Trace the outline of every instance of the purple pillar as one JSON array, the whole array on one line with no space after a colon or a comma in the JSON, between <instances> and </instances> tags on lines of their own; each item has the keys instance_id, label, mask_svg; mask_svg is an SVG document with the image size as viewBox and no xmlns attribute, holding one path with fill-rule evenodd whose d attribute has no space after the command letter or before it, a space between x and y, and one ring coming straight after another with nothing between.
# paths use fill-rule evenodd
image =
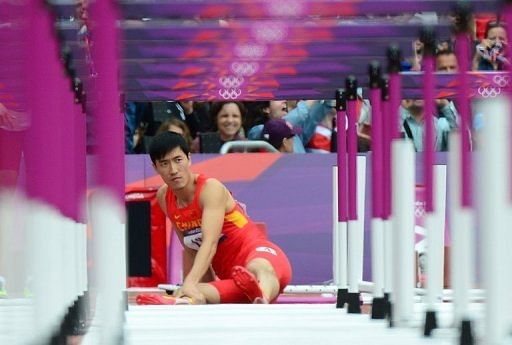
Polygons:
<instances>
[{"instance_id":1,"label":"purple pillar","mask_svg":"<svg viewBox=\"0 0 512 345\"><path fill-rule=\"evenodd\" d=\"M118 63L119 53L119 34L116 22L118 16L114 0L94 1L90 6L90 14L92 26L92 57L97 74L95 88L92 92L93 102L92 110L94 121L93 125L96 142L96 180L98 187L107 189L120 204L124 204L124 140L123 136L124 126L120 105L119 80L120 72Z\"/></svg>"},{"instance_id":2,"label":"purple pillar","mask_svg":"<svg viewBox=\"0 0 512 345\"><path fill-rule=\"evenodd\" d=\"M347 150L346 121L346 102L344 90L337 90L336 95L337 115L336 119L337 137L337 160L338 174L337 178L338 184L338 222L345 222L348 220L347 199Z\"/></svg>"},{"instance_id":3,"label":"purple pillar","mask_svg":"<svg viewBox=\"0 0 512 345\"><path fill-rule=\"evenodd\" d=\"M28 38L30 44L31 62L27 72L30 82L29 99L30 103L31 125L27 133L24 153L27 171L27 195L62 210L66 191L62 181L67 178L66 174L69 162L64 159L64 153L71 148L64 146L65 138L69 139L66 131L70 128L62 128L63 117L70 114L64 114L61 98L68 96L62 88L64 72L59 59L59 50L55 34L54 19L44 2L33 0L27 7L31 33Z\"/></svg>"},{"instance_id":4,"label":"purple pillar","mask_svg":"<svg viewBox=\"0 0 512 345\"><path fill-rule=\"evenodd\" d=\"M86 114L82 111L82 107L80 103L75 103L73 110L73 118L74 138L73 143L74 147L73 149L75 156L75 199L74 201L77 207L77 221L80 223L87 224L86 216L82 208L86 199L87 181L86 150ZM81 101L85 101L83 98Z\"/></svg>"},{"instance_id":5,"label":"purple pillar","mask_svg":"<svg viewBox=\"0 0 512 345\"><path fill-rule=\"evenodd\" d=\"M357 100L357 80L352 75L346 79L347 101L347 111L348 123L347 136L348 142L347 144L348 156L348 220L357 220L357 127L357 108L356 104Z\"/></svg>"},{"instance_id":6,"label":"purple pillar","mask_svg":"<svg viewBox=\"0 0 512 345\"><path fill-rule=\"evenodd\" d=\"M388 220L391 215L391 152L390 148L391 142L391 131L389 125L390 114L389 107L390 109L389 100L389 78L385 77L382 81L381 90L381 94L382 100L381 105L382 129L382 141L383 145L382 150L382 203L383 220L384 219Z\"/></svg>"},{"instance_id":7,"label":"purple pillar","mask_svg":"<svg viewBox=\"0 0 512 345\"><path fill-rule=\"evenodd\" d=\"M400 117L399 110L401 99L401 79L400 75L401 61L401 54L399 48L396 46L391 46L388 50L387 54L388 60L389 84L388 88L389 92L387 104L384 108L386 112L385 123L388 125L384 128L385 132L385 172L385 188L384 203L386 208L385 213L385 219L389 219L393 210L392 209L392 191L391 160L392 160L391 151L392 140L400 138L399 123L398 121Z\"/></svg>"},{"instance_id":8,"label":"purple pillar","mask_svg":"<svg viewBox=\"0 0 512 345\"><path fill-rule=\"evenodd\" d=\"M380 66L377 62L370 65L370 100L372 108L372 118L371 135L372 139L371 146L372 151L371 155L372 161L372 214L373 218L383 218L383 152L382 125L381 102L381 98L380 81L381 77Z\"/></svg>"},{"instance_id":9,"label":"purple pillar","mask_svg":"<svg viewBox=\"0 0 512 345\"><path fill-rule=\"evenodd\" d=\"M471 123L470 121L469 86L468 81L469 61L470 39L463 25L461 31L457 36L455 48L459 66L459 81L457 99L457 108L460 116L461 146L462 151L461 158L461 197L462 207L471 207L472 203L471 197L472 193L471 168L471 157L470 153L471 149L470 138Z\"/></svg>"},{"instance_id":10,"label":"purple pillar","mask_svg":"<svg viewBox=\"0 0 512 345\"><path fill-rule=\"evenodd\" d=\"M434 60L432 55L425 55L423 59L424 71L424 83L423 87L424 97L424 119L425 131L423 155L424 159L425 181L425 193L426 211L431 213L434 211L433 184L434 143L434 109L434 77L433 73L434 65Z\"/></svg>"}]
</instances>

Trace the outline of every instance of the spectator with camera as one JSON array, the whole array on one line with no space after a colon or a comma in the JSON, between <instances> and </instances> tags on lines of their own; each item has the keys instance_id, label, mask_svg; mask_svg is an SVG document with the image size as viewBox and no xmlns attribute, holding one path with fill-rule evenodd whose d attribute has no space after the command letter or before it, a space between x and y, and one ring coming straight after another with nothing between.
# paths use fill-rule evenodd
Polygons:
<instances>
[{"instance_id":1,"label":"spectator with camera","mask_svg":"<svg viewBox=\"0 0 512 345\"><path fill-rule=\"evenodd\" d=\"M473 62L473 70L488 71L497 71L504 70L510 63L506 55L508 41L506 29L504 23L497 21L492 21L487 24L485 32L485 37L476 47L476 53Z\"/></svg>"},{"instance_id":2,"label":"spectator with camera","mask_svg":"<svg viewBox=\"0 0 512 345\"><path fill-rule=\"evenodd\" d=\"M416 151L423 151L424 131L425 131L424 124L424 101L420 99L418 100L407 99L402 101L400 112L402 124L402 134L412 140ZM448 134L454 129L458 127L457 122L458 114L453 102L447 99L435 99L437 111L434 117L435 143L435 151L448 151ZM457 59L453 51L448 48L444 49L438 49L436 53L435 66L437 72L454 73L458 71L458 64Z\"/></svg>"}]
</instances>

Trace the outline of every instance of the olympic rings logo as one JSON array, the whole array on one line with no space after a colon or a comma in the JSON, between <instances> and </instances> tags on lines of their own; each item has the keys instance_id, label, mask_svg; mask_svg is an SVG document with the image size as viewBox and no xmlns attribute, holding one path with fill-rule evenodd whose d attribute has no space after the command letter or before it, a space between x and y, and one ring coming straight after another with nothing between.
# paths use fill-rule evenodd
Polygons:
<instances>
[{"instance_id":1,"label":"olympic rings logo","mask_svg":"<svg viewBox=\"0 0 512 345\"><path fill-rule=\"evenodd\" d=\"M493 78L493 82L497 85L502 88L510 85L510 80L509 76L505 75L494 75Z\"/></svg>"},{"instance_id":2,"label":"olympic rings logo","mask_svg":"<svg viewBox=\"0 0 512 345\"><path fill-rule=\"evenodd\" d=\"M272 24L268 24L267 26L255 28L254 35L256 39L264 42L280 42L285 38L286 34L286 28L281 25L277 23Z\"/></svg>"},{"instance_id":3,"label":"olympic rings logo","mask_svg":"<svg viewBox=\"0 0 512 345\"><path fill-rule=\"evenodd\" d=\"M240 96L242 92L240 89L232 88L227 88L223 89L219 89L218 93L223 99L228 100L232 99L232 100L236 99Z\"/></svg>"},{"instance_id":4,"label":"olympic rings logo","mask_svg":"<svg viewBox=\"0 0 512 345\"><path fill-rule=\"evenodd\" d=\"M238 88L244 82L244 78L241 76L227 75L229 76L223 76L219 78L219 84L225 88Z\"/></svg>"},{"instance_id":5,"label":"olympic rings logo","mask_svg":"<svg viewBox=\"0 0 512 345\"><path fill-rule=\"evenodd\" d=\"M245 76L251 76L255 74L259 68L259 64L255 62L251 63L245 62L233 62L231 65L231 69L236 75Z\"/></svg>"},{"instance_id":6,"label":"olympic rings logo","mask_svg":"<svg viewBox=\"0 0 512 345\"><path fill-rule=\"evenodd\" d=\"M425 212L425 202L418 201L416 202L415 203L415 217L419 218L424 216Z\"/></svg>"},{"instance_id":7,"label":"olympic rings logo","mask_svg":"<svg viewBox=\"0 0 512 345\"><path fill-rule=\"evenodd\" d=\"M235 48L235 53L238 57L242 58L251 59L258 59L265 55L267 51L267 49L264 45L254 44L240 44L242 45L237 45Z\"/></svg>"},{"instance_id":8,"label":"olympic rings logo","mask_svg":"<svg viewBox=\"0 0 512 345\"><path fill-rule=\"evenodd\" d=\"M484 98L494 98L501 94L501 88L499 87L495 87L492 86L488 87L479 87L478 89L478 93Z\"/></svg>"},{"instance_id":9,"label":"olympic rings logo","mask_svg":"<svg viewBox=\"0 0 512 345\"><path fill-rule=\"evenodd\" d=\"M287 0L273 1L268 1L267 10L270 15L277 16L298 16L303 14L304 10L304 6L303 2L295 0Z\"/></svg>"}]
</instances>

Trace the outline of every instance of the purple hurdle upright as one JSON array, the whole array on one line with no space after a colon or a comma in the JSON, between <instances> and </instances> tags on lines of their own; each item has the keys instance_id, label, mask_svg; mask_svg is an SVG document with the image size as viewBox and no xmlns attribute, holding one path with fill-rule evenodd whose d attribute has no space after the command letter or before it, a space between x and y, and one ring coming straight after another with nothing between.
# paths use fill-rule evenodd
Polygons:
<instances>
[{"instance_id":1,"label":"purple hurdle upright","mask_svg":"<svg viewBox=\"0 0 512 345\"><path fill-rule=\"evenodd\" d=\"M427 260L433 256L430 250L433 243L431 233L434 230L432 226L432 214L434 210L433 193L433 178L434 132L433 126L434 118L434 65L435 33L432 28L423 28L421 35L421 40L424 45L423 68L424 118L425 134L423 148L423 163L425 178L424 184L425 188L425 205L426 217L431 219L426 219L426 234L428 246ZM429 294L424 329L424 336L430 336L433 329L437 328L437 316L433 307L433 302ZM431 288L431 276L427 274L427 286ZM427 264L427 270L431 267Z\"/></svg>"},{"instance_id":2,"label":"purple hurdle upright","mask_svg":"<svg viewBox=\"0 0 512 345\"><path fill-rule=\"evenodd\" d=\"M399 51L392 47L388 53L390 76L390 108L388 121L391 141L391 152L390 156L391 164L390 174L391 178L390 199L391 203L392 223L391 234L385 234L393 237L385 243L390 243L390 248L385 249L391 251L391 267L388 272L392 275L391 312L390 325L405 326L409 325L413 315L414 281L414 195L415 180L414 151L411 141L399 140L397 119L399 118L399 110L401 95L399 74L400 66ZM401 267L401 270L392 270L392 267Z\"/></svg>"},{"instance_id":3,"label":"purple hurdle upright","mask_svg":"<svg viewBox=\"0 0 512 345\"><path fill-rule=\"evenodd\" d=\"M357 194L357 131L356 127L357 123L357 79L353 76L349 76L346 80L347 110L348 125L347 128L347 150L348 154L347 165L348 169L347 173L348 179L348 223L347 227L348 239L348 313L360 313L359 274L358 263L359 265L359 244L358 242L359 238Z\"/></svg>"},{"instance_id":4,"label":"purple hurdle upright","mask_svg":"<svg viewBox=\"0 0 512 345\"><path fill-rule=\"evenodd\" d=\"M75 187L78 176L76 162L82 161L86 156L75 158L73 140L68 134L73 132L73 98L70 82L59 58L59 46L54 30L54 17L45 4L38 1L29 1L26 5L27 16L30 23L30 32L27 37L31 58L27 73L29 81L30 127L27 131L24 149L24 157L26 164L26 191L30 201L27 207L27 253L34 297L35 317L32 335L38 342L53 341L62 337L61 326L67 312L83 288L79 286L76 272L77 266L75 252L79 250L75 235L80 220L78 199L85 186Z\"/></svg>"},{"instance_id":5,"label":"purple hurdle upright","mask_svg":"<svg viewBox=\"0 0 512 345\"><path fill-rule=\"evenodd\" d=\"M371 173L372 209L371 232L372 264L372 280L374 284L372 307L372 319L381 319L385 318L386 312L386 302L384 296L384 234L383 211L383 121L381 109L381 68L379 62L375 61L369 65L369 77L370 99L372 109L371 120L372 118L371 136L372 140L371 145L371 165L372 169Z\"/></svg>"},{"instance_id":6,"label":"purple hurdle upright","mask_svg":"<svg viewBox=\"0 0 512 345\"><path fill-rule=\"evenodd\" d=\"M347 140L346 129L347 125L346 116L346 98L344 89L340 89L336 91L336 106L337 114L336 118L337 138L337 167L335 167L336 174L336 185L334 189L337 203L337 219L335 220L334 237L334 253L335 282L338 286L337 299L337 308L343 308L348 301L347 252L347 223L348 219L347 196Z\"/></svg>"},{"instance_id":7,"label":"purple hurdle upright","mask_svg":"<svg viewBox=\"0 0 512 345\"><path fill-rule=\"evenodd\" d=\"M391 294L393 289L393 226L391 217L392 213L392 185L391 164L392 160L391 145L394 140L400 138L398 121L399 117L399 109L401 97L401 78L400 73L401 53L398 46L392 44L387 51L388 65L388 77L383 85L383 95L386 99L383 103L383 111L385 115L383 127L384 132L383 137L384 144L383 151L383 207L384 231L384 251L385 255L384 276L385 279L384 286L385 297L387 301L387 311L391 326L392 324Z\"/></svg>"},{"instance_id":8,"label":"purple hurdle upright","mask_svg":"<svg viewBox=\"0 0 512 345\"><path fill-rule=\"evenodd\" d=\"M117 24L118 15L115 1L97 1L90 4L90 21L95 25L90 29L93 42L91 51L97 74L93 83L95 88L89 92L93 101L94 132L96 137L95 165L94 169L97 189L91 197L91 220L95 250L95 273L98 292L101 303L101 315L97 312L95 316L102 320L99 333L102 343L114 343L119 337L122 331L123 313L125 308L124 293L126 286L126 247L124 193L124 155L123 120L119 88L119 36Z\"/></svg>"},{"instance_id":9,"label":"purple hurdle upright","mask_svg":"<svg viewBox=\"0 0 512 345\"><path fill-rule=\"evenodd\" d=\"M470 93L468 81L470 42L469 38L471 14L470 9L461 2L456 9L457 23L456 31L457 33L455 45L459 68L458 76L459 82L456 102L460 117L460 130L458 136L460 144L450 146L450 172L459 174L450 178L451 185L452 207L451 217L452 243L451 255L452 261L452 283L454 295L454 305L455 323L460 326L460 344L469 345L474 343L471 319L469 315L469 291L476 272L474 265L474 225L471 195L472 183L472 173L470 135L470 110L469 97Z\"/></svg>"},{"instance_id":10,"label":"purple hurdle upright","mask_svg":"<svg viewBox=\"0 0 512 345\"><path fill-rule=\"evenodd\" d=\"M391 231L390 204L387 204L390 196L390 131L388 131L389 107L389 77L386 73L381 79L381 113L383 121L382 122L382 140L383 144L382 151L382 165L383 167L381 183L382 181L382 196L383 242L383 263L384 268L383 275L384 278L383 287L386 312L386 316L390 312L389 295L391 291L391 265L391 254L390 249L392 245L391 240Z\"/></svg>"},{"instance_id":11,"label":"purple hurdle upright","mask_svg":"<svg viewBox=\"0 0 512 345\"><path fill-rule=\"evenodd\" d=\"M423 67L424 65L424 115L425 133L423 149L423 163L425 174L426 205L425 222L427 249L427 308L425 317L424 336L431 336L432 332L437 326L437 303L442 294L443 280L444 228L445 191L446 169L441 166L434 166L434 157L436 133L434 127L435 123L435 91L434 87L435 83L434 77L435 31L430 27L424 27L421 33L421 40L424 45Z\"/></svg>"}]
</instances>

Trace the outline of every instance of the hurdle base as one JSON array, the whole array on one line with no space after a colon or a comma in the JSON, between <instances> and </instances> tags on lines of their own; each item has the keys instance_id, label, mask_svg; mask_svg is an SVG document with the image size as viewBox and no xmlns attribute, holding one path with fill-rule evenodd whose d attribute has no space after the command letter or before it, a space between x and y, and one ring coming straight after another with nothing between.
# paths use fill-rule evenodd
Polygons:
<instances>
[{"instance_id":1,"label":"hurdle base","mask_svg":"<svg viewBox=\"0 0 512 345\"><path fill-rule=\"evenodd\" d=\"M462 345L473 345L476 343L475 342L472 330L472 325L470 320L462 320L461 322L460 335L460 339L459 344Z\"/></svg>"},{"instance_id":2,"label":"hurdle base","mask_svg":"<svg viewBox=\"0 0 512 345\"><path fill-rule=\"evenodd\" d=\"M77 297L72 305L68 307L68 310L61 324L60 333L53 336L54 340L53 341L57 343L60 341L58 338L62 337L66 338L68 336L80 336L84 335L87 331L87 308L88 300L87 302L88 295L83 294Z\"/></svg>"},{"instance_id":3,"label":"hurdle base","mask_svg":"<svg viewBox=\"0 0 512 345\"><path fill-rule=\"evenodd\" d=\"M427 310L425 316L424 335L425 337L429 337L432 335L432 331L437 328L438 328L437 321L437 316L436 312L431 310Z\"/></svg>"},{"instance_id":4,"label":"hurdle base","mask_svg":"<svg viewBox=\"0 0 512 345\"><path fill-rule=\"evenodd\" d=\"M339 288L337 292L337 297L336 308L339 309L344 308L346 303L348 303L348 289L346 288Z\"/></svg>"},{"instance_id":5,"label":"hurdle base","mask_svg":"<svg viewBox=\"0 0 512 345\"><path fill-rule=\"evenodd\" d=\"M372 311L371 318L374 319L385 319L387 312L387 301L385 297L375 297L377 298L373 298L372 305Z\"/></svg>"},{"instance_id":6,"label":"hurdle base","mask_svg":"<svg viewBox=\"0 0 512 345\"><path fill-rule=\"evenodd\" d=\"M358 292L353 293L349 292L347 296L348 298L348 307L347 312L350 313L357 313L357 314L361 313L361 308L360 293Z\"/></svg>"},{"instance_id":7,"label":"hurdle base","mask_svg":"<svg viewBox=\"0 0 512 345\"><path fill-rule=\"evenodd\" d=\"M394 327L392 315L392 305L390 299L390 293L385 293L384 296L386 307L386 316L388 321L388 325L390 328Z\"/></svg>"},{"instance_id":8,"label":"hurdle base","mask_svg":"<svg viewBox=\"0 0 512 345\"><path fill-rule=\"evenodd\" d=\"M67 338L63 333L62 331L56 331L50 338L46 344L51 345L67 345Z\"/></svg>"}]
</instances>

